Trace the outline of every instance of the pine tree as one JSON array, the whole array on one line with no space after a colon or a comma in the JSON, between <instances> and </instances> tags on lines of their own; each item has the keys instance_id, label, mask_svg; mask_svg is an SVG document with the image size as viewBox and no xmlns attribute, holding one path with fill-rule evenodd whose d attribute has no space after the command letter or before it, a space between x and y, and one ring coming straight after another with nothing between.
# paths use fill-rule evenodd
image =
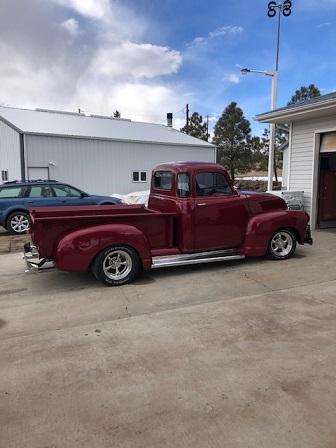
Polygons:
<instances>
[{"instance_id":1,"label":"pine tree","mask_svg":"<svg viewBox=\"0 0 336 448\"><path fill-rule=\"evenodd\" d=\"M223 165L229 170L232 180L234 180L236 171L242 173L248 171L251 167L253 163L252 152L253 154L253 146L255 142L251 137L251 130L249 121L244 116L242 109L237 107L237 103L233 102L227 106L215 126L213 142L217 147L217 162Z\"/></svg>"},{"instance_id":2,"label":"pine tree","mask_svg":"<svg viewBox=\"0 0 336 448\"><path fill-rule=\"evenodd\" d=\"M180 129L181 132L188 134L192 136L200 139L206 141L208 140L207 127L206 123L203 122L203 117L195 111L190 118L188 126L187 127L187 123L183 128Z\"/></svg>"},{"instance_id":3,"label":"pine tree","mask_svg":"<svg viewBox=\"0 0 336 448\"><path fill-rule=\"evenodd\" d=\"M290 100L287 105L290 105L298 103L312 98L321 96L321 93L318 87L317 88L314 84L310 84L308 87L304 86L301 86L295 93Z\"/></svg>"},{"instance_id":4,"label":"pine tree","mask_svg":"<svg viewBox=\"0 0 336 448\"><path fill-rule=\"evenodd\" d=\"M121 113L117 110L113 113L113 117L116 118L121 118Z\"/></svg>"}]
</instances>

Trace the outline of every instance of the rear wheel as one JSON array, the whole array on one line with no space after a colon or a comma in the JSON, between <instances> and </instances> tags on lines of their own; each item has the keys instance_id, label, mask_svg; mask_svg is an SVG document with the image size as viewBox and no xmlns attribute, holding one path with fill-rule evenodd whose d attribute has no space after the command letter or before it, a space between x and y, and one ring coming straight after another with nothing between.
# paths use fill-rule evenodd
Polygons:
<instances>
[{"instance_id":1,"label":"rear wheel","mask_svg":"<svg viewBox=\"0 0 336 448\"><path fill-rule=\"evenodd\" d=\"M139 271L140 265L139 258L135 250L126 246L112 246L100 252L93 263L92 270L96 278L107 286L116 286L128 283L134 280Z\"/></svg>"},{"instance_id":2,"label":"rear wheel","mask_svg":"<svg viewBox=\"0 0 336 448\"><path fill-rule=\"evenodd\" d=\"M6 226L7 230L12 234L13 234L17 235L26 233L29 229L29 216L26 212L19 211L11 213L7 219Z\"/></svg>"},{"instance_id":3,"label":"rear wheel","mask_svg":"<svg viewBox=\"0 0 336 448\"><path fill-rule=\"evenodd\" d=\"M271 240L269 244L268 252L271 258L278 260L283 260L292 257L296 250L297 240L295 234L291 230L287 229L283 229L278 231L273 235Z\"/></svg>"}]
</instances>

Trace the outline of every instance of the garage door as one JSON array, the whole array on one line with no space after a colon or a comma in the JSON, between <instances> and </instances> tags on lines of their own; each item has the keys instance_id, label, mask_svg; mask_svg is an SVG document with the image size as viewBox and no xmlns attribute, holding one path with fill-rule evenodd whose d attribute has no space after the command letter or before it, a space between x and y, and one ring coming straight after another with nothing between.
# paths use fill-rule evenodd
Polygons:
<instances>
[{"instance_id":1,"label":"garage door","mask_svg":"<svg viewBox=\"0 0 336 448\"><path fill-rule=\"evenodd\" d=\"M28 179L31 180L49 180L49 168L47 167L29 167L28 170Z\"/></svg>"}]
</instances>

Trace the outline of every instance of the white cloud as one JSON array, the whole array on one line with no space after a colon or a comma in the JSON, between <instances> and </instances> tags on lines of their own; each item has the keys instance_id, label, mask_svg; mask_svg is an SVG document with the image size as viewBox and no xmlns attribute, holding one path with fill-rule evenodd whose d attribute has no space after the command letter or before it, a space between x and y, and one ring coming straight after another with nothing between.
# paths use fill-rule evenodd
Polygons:
<instances>
[{"instance_id":1,"label":"white cloud","mask_svg":"<svg viewBox=\"0 0 336 448\"><path fill-rule=\"evenodd\" d=\"M79 83L75 101L72 108L75 110L81 105L86 111L88 103L92 112L98 111L105 114L110 114L116 109L120 110L123 117L127 117L145 121L161 122L165 122L167 112L173 112L179 108L186 100L183 96L183 91L175 87L165 86L159 83L149 85L142 83L123 83L123 82L111 84L102 90L93 79Z\"/></svg>"},{"instance_id":2,"label":"white cloud","mask_svg":"<svg viewBox=\"0 0 336 448\"><path fill-rule=\"evenodd\" d=\"M109 0L51 0L60 5L74 10L79 14L90 18L97 19L102 19L107 16L111 13L110 4Z\"/></svg>"},{"instance_id":3,"label":"white cloud","mask_svg":"<svg viewBox=\"0 0 336 448\"><path fill-rule=\"evenodd\" d=\"M224 80L234 84L239 84L240 82L240 78L237 74L233 73L231 73L227 75L224 78Z\"/></svg>"},{"instance_id":4,"label":"white cloud","mask_svg":"<svg viewBox=\"0 0 336 448\"><path fill-rule=\"evenodd\" d=\"M130 75L136 78L144 77L150 79L162 75L176 73L182 62L182 58L180 53L167 47L158 46L150 44L139 44L127 41L118 45L107 48L103 48L99 50L93 62L91 70L95 73L107 76L117 76Z\"/></svg>"},{"instance_id":5,"label":"white cloud","mask_svg":"<svg viewBox=\"0 0 336 448\"><path fill-rule=\"evenodd\" d=\"M216 29L213 31L209 32L207 36L200 37L200 36L195 38L194 40L187 44L188 49L189 48L195 48L207 45L210 41L214 40L214 39L229 35L234 35L242 33L244 31L243 27L239 26L235 26L229 25L228 26L224 26Z\"/></svg>"},{"instance_id":6,"label":"white cloud","mask_svg":"<svg viewBox=\"0 0 336 448\"><path fill-rule=\"evenodd\" d=\"M68 110L76 110L80 108L88 112L110 114L116 109L120 110L123 117L159 122L164 121L167 112L179 110L188 100L183 86L173 84L166 76L177 72L182 62L181 54L176 50L146 42L144 35L144 21L125 8L119 6L115 10L113 2L98 1L93 3L99 6L98 11L108 7L107 16L92 12L93 1L70 1L71 9L84 14L81 19L69 18L67 9L63 8L64 0L20 0L20 9L27 11L23 20L15 29L10 25L20 17L17 4L10 2L4 4L0 17L0 103L10 105L29 108L40 107Z\"/></svg>"},{"instance_id":7,"label":"white cloud","mask_svg":"<svg viewBox=\"0 0 336 448\"><path fill-rule=\"evenodd\" d=\"M73 18L70 18L61 23L60 26L63 29L67 32L68 32L70 36L75 37L78 35L79 31L79 24L77 20Z\"/></svg>"}]
</instances>

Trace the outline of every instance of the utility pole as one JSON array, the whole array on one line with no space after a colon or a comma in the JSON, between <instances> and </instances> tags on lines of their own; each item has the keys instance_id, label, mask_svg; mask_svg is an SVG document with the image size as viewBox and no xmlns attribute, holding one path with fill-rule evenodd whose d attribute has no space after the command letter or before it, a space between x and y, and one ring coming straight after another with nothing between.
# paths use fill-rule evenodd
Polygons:
<instances>
[{"instance_id":1,"label":"utility pole","mask_svg":"<svg viewBox=\"0 0 336 448\"><path fill-rule=\"evenodd\" d=\"M189 104L186 104L186 134L189 134Z\"/></svg>"},{"instance_id":2,"label":"utility pole","mask_svg":"<svg viewBox=\"0 0 336 448\"><path fill-rule=\"evenodd\" d=\"M206 125L207 137L207 141L209 141L209 115L207 115L206 118Z\"/></svg>"}]
</instances>

